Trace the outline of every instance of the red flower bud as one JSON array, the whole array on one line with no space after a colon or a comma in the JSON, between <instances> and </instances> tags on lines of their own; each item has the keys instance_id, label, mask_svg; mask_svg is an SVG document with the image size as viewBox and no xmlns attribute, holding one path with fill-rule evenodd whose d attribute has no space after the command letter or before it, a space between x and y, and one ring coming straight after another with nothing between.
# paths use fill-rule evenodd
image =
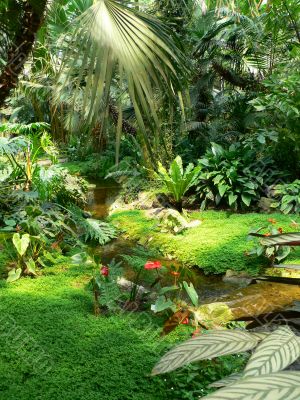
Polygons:
<instances>
[{"instance_id":1,"label":"red flower bud","mask_svg":"<svg viewBox=\"0 0 300 400\"><path fill-rule=\"evenodd\" d=\"M109 267L105 266L103 266L100 268L100 272L102 276L108 276L109 274Z\"/></svg>"}]
</instances>

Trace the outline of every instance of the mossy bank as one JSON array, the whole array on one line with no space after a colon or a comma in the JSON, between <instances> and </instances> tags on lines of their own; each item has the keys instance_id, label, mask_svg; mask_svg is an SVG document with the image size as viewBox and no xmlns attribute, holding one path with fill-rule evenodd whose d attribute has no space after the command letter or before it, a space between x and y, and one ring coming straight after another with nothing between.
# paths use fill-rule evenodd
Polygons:
<instances>
[{"instance_id":1,"label":"mossy bank","mask_svg":"<svg viewBox=\"0 0 300 400\"><path fill-rule=\"evenodd\" d=\"M276 220L278 225L286 232L296 231L295 220L300 218L276 213L266 215L255 213L238 214L224 211L215 211L193 212L189 215L191 220L201 220L201 225L186 230L179 234L165 233L161 232L158 221L147 217L146 212L142 210L125 210L114 212L110 217L111 222L124 232L125 236L140 243L159 250L166 256L171 256L188 267L197 266L207 273L224 273L229 269L237 271L247 271L255 275L267 261L257 257L247 256L247 252L253 247L253 242L247 241L247 236L250 230L268 226L268 219ZM300 261L300 249L295 249L285 262L293 265Z\"/></svg>"}]
</instances>

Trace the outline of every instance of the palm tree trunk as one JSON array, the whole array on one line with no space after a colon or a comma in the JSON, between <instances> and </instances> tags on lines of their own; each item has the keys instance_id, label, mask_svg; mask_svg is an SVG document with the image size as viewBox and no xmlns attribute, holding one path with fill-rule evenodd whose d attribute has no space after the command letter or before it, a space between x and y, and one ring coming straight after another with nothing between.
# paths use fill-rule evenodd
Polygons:
<instances>
[{"instance_id":1,"label":"palm tree trunk","mask_svg":"<svg viewBox=\"0 0 300 400\"><path fill-rule=\"evenodd\" d=\"M17 86L18 78L31 51L34 43L36 34L43 20L45 10L47 1L43 0L40 3L38 8L33 6L29 0L24 3L22 17L20 23L20 28L16 35L10 48L8 51L7 63L5 68L0 76L0 107L2 107L6 98L8 97L11 90Z\"/></svg>"}]
</instances>

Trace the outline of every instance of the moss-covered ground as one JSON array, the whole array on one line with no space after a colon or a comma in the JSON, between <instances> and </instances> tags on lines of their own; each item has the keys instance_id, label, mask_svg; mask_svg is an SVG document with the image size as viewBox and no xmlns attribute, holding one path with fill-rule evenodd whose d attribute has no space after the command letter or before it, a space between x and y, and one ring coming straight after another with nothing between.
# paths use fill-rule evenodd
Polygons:
<instances>
[{"instance_id":1,"label":"moss-covered ground","mask_svg":"<svg viewBox=\"0 0 300 400\"><path fill-rule=\"evenodd\" d=\"M247 234L251 230L270 225L267 219L275 219L277 222L276 226L282 228L285 233L299 230L294 221L300 222L298 216L289 216L277 213L271 214L265 214L251 213L241 214L219 211L192 212L190 216L193 220L198 219L202 221L201 225L176 235L161 232L157 220L147 218L145 212L140 210L115 212L111 217L111 221L124 232L129 238L159 249L166 255L170 255L188 266L198 266L206 273L223 273L228 269L239 271L257 272L266 261L253 256L249 257L245 254L253 247L254 242L247 241ZM300 247L293 251L285 262L292 264L300 262Z\"/></svg>"},{"instance_id":2,"label":"moss-covered ground","mask_svg":"<svg viewBox=\"0 0 300 400\"><path fill-rule=\"evenodd\" d=\"M233 356L226 357L222 360L208 361L185 368L177 373L170 374L165 377L151 377L150 372L160 356L177 341L181 341L190 336L191 330L185 325L181 325L171 334L164 338L160 337L163 322L161 318L154 317L148 312L129 313L125 312L109 316L93 316L92 296L86 289L86 285L92 273L88 267L62 264L45 269L37 279L23 278L13 284L7 284L4 280L0 281L0 400L150 400L187 399L207 393L207 387L209 383L237 370L244 364L244 359Z\"/></svg>"},{"instance_id":3,"label":"moss-covered ground","mask_svg":"<svg viewBox=\"0 0 300 400\"><path fill-rule=\"evenodd\" d=\"M162 350L174 341L174 335L162 340L159 337L162 322L145 313L123 313L119 315L94 317L92 313L92 296L84 287L92 272L83 267L62 265L45 271L43 275L35 279L23 278L13 284L7 284L2 280L0 286L0 399L7 400L57 399L88 400L101 399L110 400L133 399L137 400L152 399L167 399L165 392L165 383L163 379L148 377Z\"/></svg>"}]
</instances>

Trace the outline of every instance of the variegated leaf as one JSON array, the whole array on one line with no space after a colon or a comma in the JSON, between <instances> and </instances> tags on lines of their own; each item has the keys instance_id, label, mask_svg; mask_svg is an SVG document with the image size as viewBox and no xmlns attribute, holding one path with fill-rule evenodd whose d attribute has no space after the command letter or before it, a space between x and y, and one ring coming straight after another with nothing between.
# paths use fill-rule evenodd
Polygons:
<instances>
[{"instance_id":1,"label":"variegated leaf","mask_svg":"<svg viewBox=\"0 0 300 400\"><path fill-rule=\"evenodd\" d=\"M215 330L201 336L198 336L181 344L165 354L155 367L152 372L153 375L169 372L192 362L216 357L224 355L240 353L255 348L260 340L264 338L266 334L257 334L244 331L222 330Z\"/></svg>"},{"instance_id":2,"label":"variegated leaf","mask_svg":"<svg viewBox=\"0 0 300 400\"><path fill-rule=\"evenodd\" d=\"M300 355L300 343L297 336L293 333L289 327L284 326L278 329L262 341L248 362L244 372L244 377L256 376L264 374L274 373L282 370L294 362Z\"/></svg>"},{"instance_id":3,"label":"variegated leaf","mask_svg":"<svg viewBox=\"0 0 300 400\"><path fill-rule=\"evenodd\" d=\"M235 373L231 375L215 382L214 382L208 386L212 388L220 388L226 386L228 386L234 383L238 380L242 379L243 375L242 373Z\"/></svg>"},{"instance_id":4,"label":"variegated leaf","mask_svg":"<svg viewBox=\"0 0 300 400\"><path fill-rule=\"evenodd\" d=\"M300 233L298 232L294 232L290 233L282 234L267 236L265 236L261 234L255 233L250 233L250 236L253 236L261 238L261 244L265 246L285 245L294 246L299 246L300 244Z\"/></svg>"},{"instance_id":5,"label":"variegated leaf","mask_svg":"<svg viewBox=\"0 0 300 400\"><path fill-rule=\"evenodd\" d=\"M225 388L220 389L214 393L204 397L203 400L280 400L300 400L300 372L296 371L288 371L286 372L280 372L272 374L246 378L239 381Z\"/></svg>"}]
</instances>

